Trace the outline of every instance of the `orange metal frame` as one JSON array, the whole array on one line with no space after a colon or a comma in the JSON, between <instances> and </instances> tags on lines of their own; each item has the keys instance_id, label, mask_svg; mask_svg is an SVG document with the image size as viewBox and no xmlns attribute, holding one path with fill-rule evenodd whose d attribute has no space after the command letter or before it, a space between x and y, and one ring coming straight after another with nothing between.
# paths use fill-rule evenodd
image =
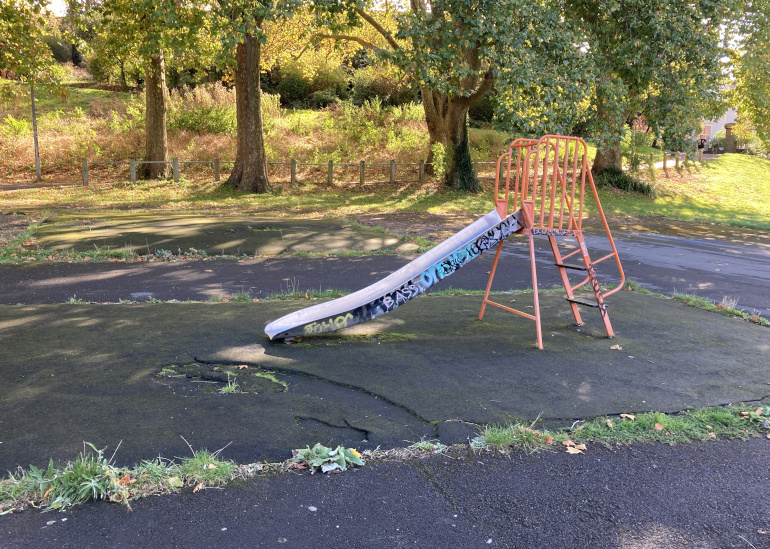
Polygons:
<instances>
[{"instance_id":1,"label":"orange metal frame","mask_svg":"<svg viewBox=\"0 0 770 549\"><path fill-rule=\"evenodd\" d=\"M487 304L535 321L537 329L537 346L543 348L534 243L534 236L547 236L576 324L583 324L578 305L584 305L598 308L608 337L614 337L604 298L620 290L625 282L625 276L588 164L586 143L580 138L554 135L547 135L539 139L518 139L512 142L507 152L498 158L495 191L495 207L502 218L515 210L522 210L524 228L517 233L528 237L534 298L534 315L489 300L489 295L498 264L503 242L498 245L479 316L482 320ZM590 258L583 236L582 225L586 197L594 199L596 212L600 216L612 252L596 260ZM613 257L620 275L620 284L614 289L604 293L600 288L594 266ZM577 249L563 256L559 250L557 238L568 237L577 239ZM574 297L574 291L589 283L595 300L583 300ZM574 285L569 281L568 270L586 271L585 279ZM564 261L578 254L583 264L569 264ZM504 196L501 196L501 182L503 170L505 174Z\"/></svg>"}]
</instances>

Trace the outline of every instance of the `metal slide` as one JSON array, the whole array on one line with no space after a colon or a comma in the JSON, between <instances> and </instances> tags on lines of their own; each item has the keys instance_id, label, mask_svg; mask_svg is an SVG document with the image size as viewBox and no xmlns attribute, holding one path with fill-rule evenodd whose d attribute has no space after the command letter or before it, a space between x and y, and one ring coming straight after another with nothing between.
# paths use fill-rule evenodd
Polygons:
<instances>
[{"instance_id":1,"label":"metal slide","mask_svg":"<svg viewBox=\"0 0 770 549\"><path fill-rule=\"evenodd\" d=\"M495 209L476 221L392 274L372 285L349 295L288 314L268 324L264 330L271 339L280 339L297 336L312 335L333 331L369 321L393 310L417 296L487 250L491 249L507 237L524 228L520 209L504 218Z\"/></svg>"}]
</instances>

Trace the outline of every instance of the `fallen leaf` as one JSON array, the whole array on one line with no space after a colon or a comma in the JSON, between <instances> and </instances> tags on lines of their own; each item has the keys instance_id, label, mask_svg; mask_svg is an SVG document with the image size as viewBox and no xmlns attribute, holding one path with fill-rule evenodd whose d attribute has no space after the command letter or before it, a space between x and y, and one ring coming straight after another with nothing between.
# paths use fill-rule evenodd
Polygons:
<instances>
[{"instance_id":1,"label":"fallen leaf","mask_svg":"<svg viewBox=\"0 0 770 549\"><path fill-rule=\"evenodd\" d=\"M753 412L757 415L761 415L763 409L764 408L760 407Z\"/></svg>"},{"instance_id":2,"label":"fallen leaf","mask_svg":"<svg viewBox=\"0 0 770 549\"><path fill-rule=\"evenodd\" d=\"M175 477L169 477L166 481L170 488L179 488L183 487L184 484L182 480L178 477L174 476Z\"/></svg>"},{"instance_id":3,"label":"fallen leaf","mask_svg":"<svg viewBox=\"0 0 770 549\"><path fill-rule=\"evenodd\" d=\"M608 426L611 430L612 429L614 428L613 423L612 421L608 419L606 422L607 428Z\"/></svg>"},{"instance_id":4,"label":"fallen leaf","mask_svg":"<svg viewBox=\"0 0 770 549\"><path fill-rule=\"evenodd\" d=\"M205 269L204 272L209 273L213 273L213 270L211 269Z\"/></svg>"},{"instance_id":5,"label":"fallen leaf","mask_svg":"<svg viewBox=\"0 0 770 549\"><path fill-rule=\"evenodd\" d=\"M706 425L706 427L708 430L712 430L713 428L712 426L708 425Z\"/></svg>"},{"instance_id":6,"label":"fallen leaf","mask_svg":"<svg viewBox=\"0 0 770 549\"><path fill-rule=\"evenodd\" d=\"M212 369L215 371L220 371L220 367L218 366L216 366Z\"/></svg>"},{"instance_id":7,"label":"fallen leaf","mask_svg":"<svg viewBox=\"0 0 770 549\"><path fill-rule=\"evenodd\" d=\"M611 350L622 350L622 346L618 344L610 347Z\"/></svg>"},{"instance_id":8,"label":"fallen leaf","mask_svg":"<svg viewBox=\"0 0 770 549\"><path fill-rule=\"evenodd\" d=\"M567 447L566 450L567 453L572 454L581 454L585 453L583 451L578 449L575 447Z\"/></svg>"},{"instance_id":9,"label":"fallen leaf","mask_svg":"<svg viewBox=\"0 0 770 549\"><path fill-rule=\"evenodd\" d=\"M216 469L216 465L214 463L210 463L207 467L207 469L211 470Z\"/></svg>"},{"instance_id":10,"label":"fallen leaf","mask_svg":"<svg viewBox=\"0 0 770 549\"><path fill-rule=\"evenodd\" d=\"M710 432L709 435L710 438L714 439L718 438L717 437L716 433L712 432Z\"/></svg>"},{"instance_id":11,"label":"fallen leaf","mask_svg":"<svg viewBox=\"0 0 770 549\"><path fill-rule=\"evenodd\" d=\"M587 448L585 444L576 444L574 448L578 450L585 451Z\"/></svg>"},{"instance_id":12,"label":"fallen leaf","mask_svg":"<svg viewBox=\"0 0 770 549\"><path fill-rule=\"evenodd\" d=\"M762 529L758 530L757 529L757 533L762 535L766 535L768 532L764 530L760 530Z\"/></svg>"},{"instance_id":13,"label":"fallen leaf","mask_svg":"<svg viewBox=\"0 0 770 549\"><path fill-rule=\"evenodd\" d=\"M741 410L740 415L744 417L744 418L749 416L750 414L750 413L746 411L742 411Z\"/></svg>"},{"instance_id":14,"label":"fallen leaf","mask_svg":"<svg viewBox=\"0 0 770 549\"><path fill-rule=\"evenodd\" d=\"M52 491L52 487L49 486L45 491L43 494L41 499L45 499L50 493ZM769 437L770 439L770 436Z\"/></svg>"},{"instance_id":15,"label":"fallen leaf","mask_svg":"<svg viewBox=\"0 0 770 549\"><path fill-rule=\"evenodd\" d=\"M574 447L575 445L575 444L572 440L568 439L564 441L562 441L562 445L566 446L567 447Z\"/></svg>"},{"instance_id":16,"label":"fallen leaf","mask_svg":"<svg viewBox=\"0 0 770 549\"><path fill-rule=\"evenodd\" d=\"M132 483L132 480L127 472L118 482L120 485L125 486Z\"/></svg>"},{"instance_id":17,"label":"fallen leaf","mask_svg":"<svg viewBox=\"0 0 770 549\"><path fill-rule=\"evenodd\" d=\"M307 467L305 464L301 463L297 463L293 466L297 469L303 470L308 468Z\"/></svg>"},{"instance_id":18,"label":"fallen leaf","mask_svg":"<svg viewBox=\"0 0 770 549\"><path fill-rule=\"evenodd\" d=\"M545 440L546 444L551 445L553 444L553 440L551 436L550 435L546 435Z\"/></svg>"},{"instance_id":19,"label":"fallen leaf","mask_svg":"<svg viewBox=\"0 0 770 549\"><path fill-rule=\"evenodd\" d=\"M248 365L239 365L238 368L239 370L243 369L247 369L248 367Z\"/></svg>"},{"instance_id":20,"label":"fallen leaf","mask_svg":"<svg viewBox=\"0 0 770 549\"><path fill-rule=\"evenodd\" d=\"M656 423L654 427L656 431L657 430L660 431L664 429L665 427L665 426L659 423Z\"/></svg>"},{"instance_id":21,"label":"fallen leaf","mask_svg":"<svg viewBox=\"0 0 770 549\"><path fill-rule=\"evenodd\" d=\"M623 413L619 415L622 418L629 419L633 421L635 420L635 415Z\"/></svg>"},{"instance_id":22,"label":"fallen leaf","mask_svg":"<svg viewBox=\"0 0 770 549\"><path fill-rule=\"evenodd\" d=\"M768 434L767 433L766 438L770 439L770 434Z\"/></svg>"},{"instance_id":23,"label":"fallen leaf","mask_svg":"<svg viewBox=\"0 0 770 549\"><path fill-rule=\"evenodd\" d=\"M582 423L580 426L575 429L578 430L579 430L579 431L584 429L584 425Z\"/></svg>"},{"instance_id":24,"label":"fallen leaf","mask_svg":"<svg viewBox=\"0 0 770 549\"><path fill-rule=\"evenodd\" d=\"M204 488L204 483L201 482L193 489L193 493L195 493Z\"/></svg>"}]
</instances>

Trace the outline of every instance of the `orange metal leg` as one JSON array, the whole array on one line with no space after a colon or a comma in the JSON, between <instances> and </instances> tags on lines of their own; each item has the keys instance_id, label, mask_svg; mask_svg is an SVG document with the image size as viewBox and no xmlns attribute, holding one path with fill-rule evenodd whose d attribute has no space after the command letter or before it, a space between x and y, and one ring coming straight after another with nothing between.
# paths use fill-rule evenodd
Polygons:
<instances>
[{"instance_id":1,"label":"orange metal leg","mask_svg":"<svg viewBox=\"0 0 770 549\"><path fill-rule=\"evenodd\" d=\"M530 255L534 303L534 312L537 334L537 345L539 349L543 349L542 332L539 303L538 288L536 268L536 263L534 241L534 236L530 233L529 238Z\"/></svg>"},{"instance_id":2,"label":"orange metal leg","mask_svg":"<svg viewBox=\"0 0 770 549\"><path fill-rule=\"evenodd\" d=\"M502 240L498 245L497 249L493 263L490 273L482 305L478 319L482 321L488 299L496 269L503 244Z\"/></svg>"},{"instance_id":3,"label":"orange metal leg","mask_svg":"<svg viewBox=\"0 0 770 549\"><path fill-rule=\"evenodd\" d=\"M577 233L578 242L587 270L589 280L595 295L607 336L611 338L614 337L614 332L609 319L606 303L604 301L598 280L597 278L584 241L581 234Z\"/></svg>"}]
</instances>

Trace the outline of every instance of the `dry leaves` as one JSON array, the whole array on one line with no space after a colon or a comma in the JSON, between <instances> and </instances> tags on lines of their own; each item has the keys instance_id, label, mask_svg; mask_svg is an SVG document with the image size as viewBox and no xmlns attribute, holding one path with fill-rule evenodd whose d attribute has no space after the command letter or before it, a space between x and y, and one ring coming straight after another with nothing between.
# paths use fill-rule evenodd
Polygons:
<instances>
[{"instance_id":1,"label":"dry leaves","mask_svg":"<svg viewBox=\"0 0 770 549\"><path fill-rule=\"evenodd\" d=\"M633 421L636 419L635 415L623 413L622 414L621 412L620 417L625 419L629 419Z\"/></svg>"},{"instance_id":2,"label":"dry leaves","mask_svg":"<svg viewBox=\"0 0 770 549\"><path fill-rule=\"evenodd\" d=\"M614 426L612 421L608 419L606 422L607 427L613 430Z\"/></svg>"},{"instance_id":3,"label":"dry leaves","mask_svg":"<svg viewBox=\"0 0 770 549\"><path fill-rule=\"evenodd\" d=\"M211 470L216 469L216 465L214 463L210 463L207 467L207 469Z\"/></svg>"},{"instance_id":4,"label":"dry leaves","mask_svg":"<svg viewBox=\"0 0 770 549\"><path fill-rule=\"evenodd\" d=\"M659 423L656 423L654 427L656 429L654 430L660 431L664 429L665 427L665 426Z\"/></svg>"},{"instance_id":5,"label":"dry leaves","mask_svg":"<svg viewBox=\"0 0 770 549\"><path fill-rule=\"evenodd\" d=\"M248 365L239 365L238 368L239 370L243 369L247 369L248 367Z\"/></svg>"},{"instance_id":6,"label":"dry leaves","mask_svg":"<svg viewBox=\"0 0 770 549\"><path fill-rule=\"evenodd\" d=\"M194 490L193 488L193 493L195 493L204 488L204 483L202 482L195 486Z\"/></svg>"},{"instance_id":7,"label":"dry leaves","mask_svg":"<svg viewBox=\"0 0 770 549\"><path fill-rule=\"evenodd\" d=\"M582 454L587 448L585 444L577 444L570 439L565 440L561 443L566 447L566 452L570 454Z\"/></svg>"},{"instance_id":8,"label":"dry leaves","mask_svg":"<svg viewBox=\"0 0 770 549\"><path fill-rule=\"evenodd\" d=\"M611 350L622 350L622 346L618 344L617 344L610 347Z\"/></svg>"},{"instance_id":9,"label":"dry leaves","mask_svg":"<svg viewBox=\"0 0 770 549\"><path fill-rule=\"evenodd\" d=\"M545 438L545 440L546 444L551 445L554 443L553 439L550 435L546 435Z\"/></svg>"}]
</instances>

